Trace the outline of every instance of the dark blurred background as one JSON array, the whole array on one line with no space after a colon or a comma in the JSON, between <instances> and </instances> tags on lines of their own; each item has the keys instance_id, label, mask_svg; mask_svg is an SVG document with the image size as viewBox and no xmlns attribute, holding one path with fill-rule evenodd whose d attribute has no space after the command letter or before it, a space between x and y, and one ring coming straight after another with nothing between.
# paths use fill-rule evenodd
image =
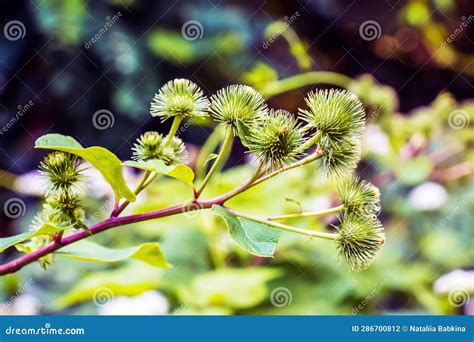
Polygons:
<instances>
[{"instance_id":1,"label":"dark blurred background","mask_svg":"<svg viewBox=\"0 0 474 342\"><path fill-rule=\"evenodd\" d=\"M208 96L228 84L249 83L261 90L270 78L284 79L308 71L334 71L355 80L364 74L372 75L377 86L359 85L359 95L369 108L373 99L385 115L373 115L372 148L361 163L359 170L381 188L383 209L382 218L388 228L387 251L379 267L370 276L383 285L383 304L385 308L435 313L460 312L463 305L450 305L432 290L432 282L438 277L458 268L472 269L472 253L464 253L460 245L472 240L472 164L472 119L474 105L462 102L474 98L474 2L470 0L418 0L344 1L338 0L210 1L68 0L0 1L0 204L13 196L38 205L38 193L28 193L29 183L14 184L16 177L34 171L45 152L32 149L35 141L42 134L56 132L73 136L85 146L104 145L124 160L129 158L134 140L146 130L168 131L170 123L151 118L148 111L153 96L164 83L179 76L196 82ZM347 292L335 298L330 310L321 305L316 312L347 313L369 293L373 285L338 274L331 275L317 287L310 278L299 292L320 291L313 298L335 288L332 280L341 278ZM269 106L294 111L304 106L304 93L322 85L308 85L269 97ZM182 132L181 137L194 152L206 139L213 127L194 125ZM308 258L274 259L292 272L308 267L317 279L328 269L306 265ZM21 229L18 222L2 215L0 219L0 236L8 236ZM407 279L386 283L385 271L390 268L399 280L395 263ZM461 130L446 119L456 112L466 121ZM228 165L242 162L242 148L238 146ZM374 151L390 141L390 153ZM451 229L434 232L433 227L441 224ZM283 30L270 25L275 21L286 24ZM308 201L318 197L320 193L308 191ZM24 221L35 213L32 205ZM248 265L258 265L261 261L250 260ZM448 245L447 236L458 242ZM312 313L304 307L297 313ZM448 91L453 97L438 96ZM440 147L450 147L447 153ZM282 181L281 187L291 186Z\"/></svg>"},{"instance_id":2,"label":"dark blurred background","mask_svg":"<svg viewBox=\"0 0 474 342\"><path fill-rule=\"evenodd\" d=\"M263 30L270 21L301 13L291 26L307 43L316 70L334 70L350 76L372 73L379 82L393 86L400 98L401 111L406 111L431 101L441 90L450 90L459 100L473 95L472 74L461 74L462 70L446 69L434 63L429 49L419 41L423 38L416 30L400 24L405 1L177 1L97 1L75 0L68 1L32 0L28 1L1 1L1 27L14 19L24 23L24 38L16 40L0 39L0 125L6 124L20 107L33 100L34 105L12 128L0 136L1 153L0 168L16 173L23 173L35 167L41 155L31 149L35 138L46 132L60 132L78 137L86 145L97 144L106 146L124 158L128 156L131 141L147 128L162 129L157 122L149 119L148 106L153 95L164 82L175 77L185 77L194 80L209 94L230 83L238 82L242 73L260 61L272 64L280 73L280 77L289 76L299 71L282 38L266 49L262 48ZM439 6L431 13L414 13L422 17L427 15L449 27L458 25L459 18L473 12L473 1L436 1L430 5ZM388 47L359 39L359 23L369 19L378 21L385 40L403 40L400 50L387 52ZM100 131L92 125L92 114L101 109L112 111L115 121L112 128ZM192 42L179 37L184 23L197 19L203 26L202 37ZM456 41L456 47L466 53L473 53L474 25L470 25ZM199 145L206 135L200 129L186 131L184 139ZM123 14L87 49L87 42L119 13ZM284 100L275 99L277 106Z\"/></svg>"}]
</instances>

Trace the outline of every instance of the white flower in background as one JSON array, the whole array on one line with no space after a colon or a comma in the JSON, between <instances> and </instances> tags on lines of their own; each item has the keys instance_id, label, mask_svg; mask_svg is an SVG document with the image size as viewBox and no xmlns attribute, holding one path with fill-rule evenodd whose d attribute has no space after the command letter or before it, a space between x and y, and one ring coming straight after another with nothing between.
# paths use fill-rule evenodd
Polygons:
<instances>
[{"instance_id":1,"label":"white flower in background","mask_svg":"<svg viewBox=\"0 0 474 342\"><path fill-rule=\"evenodd\" d=\"M35 315L39 314L41 304L38 298L32 295L28 294L23 294L18 296L14 299L12 303L8 302L4 303L0 303L0 315Z\"/></svg>"},{"instance_id":2,"label":"white flower in background","mask_svg":"<svg viewBox=\"0 0 474 342\"><path fill-rule=\"evenodd\" d=\"M465 315L474 316L474 301L469 301L464 309L464 311Z\"/></svg>"},{"instance_id":3,"label":"white flower in background","mask_svg":"<svg viewBox=\"0 0 474 342\"><path fill-rule=\"evenodd\" d=\"M309 210L312 211L317 211L326 209L331 207L332 204L330 199L326 196L320 196L311 201Z\"/></svg>"},{"instance_id":4,"label":"white flower in background","mask_svg":"<svg viewBox=\"0 0 474 342\"><path fill-rule=\"evenodd\" d=\"M169 304L167 299L160 292L152 291L148 291L137 297L116 297L109 304L99 307L98 313L101 315L164 315L169 313Z\"/></svg>"},{"instance_id":5,"label":"white flower in background","mask_svg":"<svg viewBox=\"0 0 474 342\"><path fill-rule=\"evenodd\" d=\"M418 210L429 211L438 209L447 201L448 195L444 187L437 183L431 182L426 182L416 187L409 193L408 198L411 205Z\"/></svg>"},{"instance_id":6,"label":"white flower in background","mask_svg":"<svg viewBox=\"0 0 474 342\"><path fill-rule=\"evenodd\" d=\"M84 175L83 180L86 184L82 186L85 189L89 189L92 195L99 197L106 197L113 198L114 194L112 189L110 186L104 179L100 172L91 165L87 163L84 163L84 171L81 173ZM124 170L124 177L127 183L133 186L138 183L138 177L131 170L131 168L125 167Z\"/></svg>"},{"instance_id":7,"label":"white flower in background","mask_svg":"<svg viewBox=\"0 0 474 342\"><path fill-rule=\"evenodd\" d=\"M38 197L42 195L43 189L44 180L41 176L38 171L33 171L24 174L15 178L14 185L14 189L19 193L32 196L38 196Z\"/></svg>"},{"instance_id":8,"label":"white flower in background","mask_svg":"<svg viewBox=\"0 0 474 342\"><path fill-rule=\"evenodd\" d=\"M366 127L363 137L362 143L364 151L371 152L377 154L386 154L390 152L390 148L389 139L386 133L381 129L379 125L371 124Z\"/></svg>"},{"instance_id":9,"label":"white flower in background","mask_svg":"<svg viewBox=\"0 0 474 342\"><path fill-rule=\"evenodd\" d=\"M458 289L463 289L467 291L474 291L474 271L467 271L459 269L456 269L442 276L435 281L433 287L435 292L440 293L447 293L453 290Z\"/></svg>"},{"instance_id":10,"label":"white flower in background","mask_svg":"<svg viewBox=\"0 0 474 342\"><path fill-rule=\"evenodd\" d=\"M82 173L85 176L81 179L87 183L87 187L93 190L94 195L98 197L106 196L107 197L114 197L113 191L109 185L105 181L99 171L87 163L85 163L84 170Z\"/></svg>"}]
</instances>

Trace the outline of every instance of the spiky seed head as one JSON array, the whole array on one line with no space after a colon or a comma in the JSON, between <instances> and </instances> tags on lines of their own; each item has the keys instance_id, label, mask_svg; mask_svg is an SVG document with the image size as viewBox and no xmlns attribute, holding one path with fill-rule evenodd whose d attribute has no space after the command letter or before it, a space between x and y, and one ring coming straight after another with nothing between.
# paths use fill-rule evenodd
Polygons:
<instances>
[{"instance_id":1,"label":"spiky seed head","mask_svg":"<svg viewBox=\"0 0 474 342\"><path fill-rule=\"evenodd\" d=\"M341 219L341 224L338 230L338 236L336 240L338 247L340 256L346 261L351 270L359 270L367 268L372 262L381 248L385 241L385 236L383 227L379 221L373 216L365 216L350 214L344 214Z\"/></svg>"},{"instance_id":2,"label":"spiky seed head","mask_svg":"<svg viewBox=\"0 0 474 342\"><path fill-rule=\"evenodd\" d=\"M330 140L323 136L319 141L319 145L322 155L322 162L323 166L326 170L329 177L338 178L344 177L354 171L361 157L361 144L359 140L348 140L342 143L334 144Z\"/></svg>"},{"instance_id":3,"label":"spiky seed head","mask_svg":"<svg viewBox=\"0 0 474 342\"><path fill-rule=\"evenodd\" d=\"M174 164L182 162L186 159L186 151L185 146L181 139L177 137L173 137L169 144L165 147L165 139L161 134L155 131L150 131L143 134L137 140L132 149L133 153L132 159L139 161L158 160L162 160L168 165Z\"/></svg>"},{"instance_id":4,"label":"spiky seed head","mask_svg":"<svg viewBox=\"0 0 474 342\"><path fill-rule=\"evenodd\" d=\"M232 85L218 91L216 94L211 97L210 112L214 119L221 122L229 127L233 128L234 132L238 133L238 122L249 127L260 117L266 114L267 110L267 107L263 98L256 90L249 86L243 85Z\"/></svg>"},{"instance_id":5,"label":"spiky seed head","mask_svg":"<svg viewBox=\"0 0 474 342\"><path fill-rule=\"evenodd\" d=\"M48 200L44 208L47 221L57 225L74 225L75 228L83 228L85 224L83 224L85 216L84 210L82 208L82 202L77 195L69 192L65 192L48 199Z\"/></svg>"},{"instance_id":6,"label":"spiky seed head","mask_svg":"<svg viewBox=\"0 0 474 342\"><path fill-rule=\"evenodd\" d=\"M133 153L132 159L139 161L146 161L156 159L160 159L160 149L163 142L163 136L159 133L155 131L150 131L142 134L137 140L132 149Z\"/></svg>"},{"instance_id":7,"label":"spiky seed head","mask_svg":"<svg viewBox=\"0 0 474 342\"><path fill-rule=\"evenodd\" d=\"M182 140L174 135L168 146L164 146L161 151L161 159L168 165L182 163L186 161L187 155L185 146Z\"/></svg>"},{"instance_id":8,"label":"spiky seed head","mask_svg":"<svg viewBox=\"0 0 474 342\"><path fill-rule=\"evenodd\" d=\"M17 250L26 254L29 254L41 248L50 243L52 239L50 235L39 235L41 236L36 236L24 243L18 244L14 246ZM54 254L51 253L37 260L42 268L46 270L48 266L52 265L54 261Z\"/></svg>"},{"instance_id":9,"label":"spiky seed head","mask_svg":"<svg viewBox=\"0 0 474 342\"><path fill-rule=\"evenodd\" d=\"M360 139L365 125L364 108L361 102L355 94L345 90L332 90L320 90L309 93L305 100L309 110L300 110L302 120L306 121L309 127L311 127L322 133L323 137L330 141L332 146L345 142L348 140Z\"/></svg>"},{"instance_id":10,"label":"spiky seed head","mask_svg":"<svg viewBox=\"0 0 474 342\"><path fill-rule=\"evenodd\" d=\"M378 188L367 182L356 177L350 177L339 182L338 188L338 192L346 212L358 215L376 215L380 209L380 193Z\"/></svg>"},{"instance_id":11,"label":"spiky seed head","mask_svg":"<svg viewBox=\"0 0 474 342\"><path fill-rule=\"evenodd\" d=\"M284 110L270 110L268 114L260 118L254 125L250 127L250 134L247 145L250 151L265 165L269 165L272 167L279 167L294 160L299 155L299 148L303 143L303 133L300 129L298 123L294 118L292 114Z\"/></svg>"},{"instance_id":12,"label":"spiky seed head","mask_svg":"<svg viewBox=\"0 0 474 342\"><path fill-rule=\"evenodd\" d=\"M194 83L186 79L174 79L165 84L154 97L150 107L150 115L160 117L163 121L171 117L180 116L184 118L193 118L204 117L208 115L207 111L209 103L208 99L204 96L202 90Z\"/></svg>"},{"instance_id":13,"label":"spiky seed head","mask_svg":"<svg viewBox=\"0 0 474 342\"><path fill-rule=\"evenodd\" d=\"M46 185L44 191L46 195L51 195L65 192L66 191L73 190L81 179L83 170L81 167L83 161L74 155L60 151L48 154L40 164L39 167L40 173L46 180Z\"/></svg>"}]
</instances>

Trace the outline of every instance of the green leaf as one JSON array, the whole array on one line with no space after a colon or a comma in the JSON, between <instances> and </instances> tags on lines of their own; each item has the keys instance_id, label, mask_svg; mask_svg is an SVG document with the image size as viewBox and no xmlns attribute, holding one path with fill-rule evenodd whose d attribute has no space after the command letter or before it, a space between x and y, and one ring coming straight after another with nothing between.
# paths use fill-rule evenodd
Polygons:
<instances>
[{"instance_id":1,"label":"green leaf","mask_svg":"<svg viewBox=\"0 0 474 342\"><path fill-rule=\"evenodd\" d=\"M128 263L116 269L103 271L97 270L90 272L79 279L73 284L72 288L66 288L65 293L52 303L52 308L59 309L67 307L83 302L96 300L103 296L106 301L108 295L111 298L119 296L136 296L150 290L156 289L160 284L162 274L165 270L147 265L143 263L136 262L134 263Z\"/></svg>"},{"instance_id":2,"label":"green leaf","mask_svg":"<svg viewBox=\"0 0 474 342\"><path fill-rule=\"evenodd\" d=\"M26 240L29 240L35 236L52 234L63 230L68 227L61 227L52 225L48 223L44 223L41 227L34 231L25 232L20 234L0 239L0 253L6 249L10 247L20 243Z\"/></svg>"},{"instance_id":3,"label":"green leaf","mask_svg":"<svg viewBox=\"0 0 474 342\"><path fill-rule=\"evenodd\" d=\"M55 150L67 152L78 156L92 164L102 175L106 181L110 184L114 191L117 199L124 198L131 202L135 201L135 196L131 190L128 187L123 175L123 168L121 162L116 155L103 147L95 146L87 148L82 147L75 139L69 136L65 136L60 134L48 134L36 140L35 148Z\"/></svg>"},{"instance_id":4,"label":"green leaf","mask_svg":"<svg viewBox=\"0 0 474 342\"><path fill-rule=\"evenodd\" d=\"M182 164L170 165L166 165L163 161L159 160L151 160L147 161L127 161L122 164L124 165L140 169L150 171L169 176L182 181L193 187L194 174L193 170L187 166Z\"/></svg>"},{"instance_id":5,"label":"green leaf","mask_svg":"<svg viewBox=\"0 0 474 342\"><path fill-rule=\"evenodd\" d=\"M263 257L273 257L276 247L276 246L281 234L280 230L274 228L264 224L236 216L219 205L214 205L212 208L214 212L220 216L226 221L231 237L242 247L252 254Z\"/></svg>"},{"instance_id":6,"label":"green leaf","mask_svg":"<svg viewBox=\"0 0 474 342\"><path fill-rule=\"evenodd\" d=\"M237 132L239 137L241 141L244 146L248 146L249 145L249 141L248 137L250 137L250 130L248 126L239 120L236 121Z\"/></svg>"},{"instance_id":7,"label":"green leaf","mask_svg":"<svg viewBox=\"0 0 474 342\"><path fill-rule=\"evenodd\" d=\"M258 268L227 268L221 269L196 276L190 287L186 287L179 289L179 295L182 302L201 307L224 307L244 309L253 307L257 305L268 297L268 289L266 285L267 282L280 276L282 271L275 269L260 267Z\"/></svg>"},{"instance_id":8,"label":"green leaf","mask_svg":"<svg viewBox=\"0 0 474 342\"><path fill-rule=\"evenodd\" d=\"M135 259L154 266L165 268L169 268L170 266L165 259L160 246L159 243L145 243L141 245L133 247L121 249L114 249L102 246L89 241L81 241L65 247L55 253L56 255L88 261L110 263L129 259L130 258Z\"/></svg>"},{"instance_id":9,"label":"green leaf","mask_svg":"<svg viewBox=\"0 0 474 342\"><path fill-rule=\"evenodd\" d=\"M218 156L218 154L214 153L213 153L209 154L209 155L205 161L203 165L205 166L207 163L217 158Z\"/></svg>"}]
</instances>

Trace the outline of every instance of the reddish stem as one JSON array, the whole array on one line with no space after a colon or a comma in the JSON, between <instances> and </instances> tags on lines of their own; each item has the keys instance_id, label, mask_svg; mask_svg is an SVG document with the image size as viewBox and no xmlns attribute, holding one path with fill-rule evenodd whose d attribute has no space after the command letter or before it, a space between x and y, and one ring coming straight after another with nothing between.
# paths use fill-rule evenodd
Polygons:
<instances>
[{"instance_id":1,"label":"reddish stem","mask_svg":"<svg viewBox=\"0 0 474 342\"><path fill-rule=\"evenodd\" d=\"M215 204L222 204L218 198L217 200L197 201L191 204L177 205L146 213L120 217L112 217L107 219L92 226L87 230L81 230L68 236L62 238L61 241L55 241L31 253L22 256L12 261L0 266L0 276L15 272L27 265L65 246L112 228L134 223L173 215L188 211L211 208Z\"/></svg>"},{"instance_id":2,"label":"reddish stem","mask_svg":"<svg viewBox=\"0 0 474 342\"><path fill-rule=\"evenodd\" d=\"M245 191L251 187L283 172L311 161L316 160L318 155L308 157L287 167L282 168L270 174L260 177L260 166L257 170L253 177L231 190L224 194L209 200L195 200L190 203L177 205L162 209L156 210L151 212L120 217L113 216L90 227L86 230L81 230L68 236L53 240L53 242L33 252L20 257L0 266L0 276L15 272L27 265L65 246L112 228L134 223L165 217L185 212L211 208L214 205L222 205L231 198ZM120 206L116 203L114 213L120 210Z\"/></svg>"}]
</instances>

